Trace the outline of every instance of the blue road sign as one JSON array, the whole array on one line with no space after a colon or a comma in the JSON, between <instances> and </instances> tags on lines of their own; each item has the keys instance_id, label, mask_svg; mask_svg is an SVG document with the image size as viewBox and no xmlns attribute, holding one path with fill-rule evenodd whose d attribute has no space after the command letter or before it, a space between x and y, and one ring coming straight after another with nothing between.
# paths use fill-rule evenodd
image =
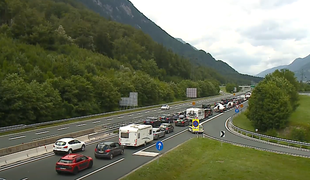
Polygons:
<instances>
[{"instance_id":1,"label":"blue road sign","mask_svg":"<svg viewBox=\"0 0 310 180\"><path fill-rule=\"evenodd\" d=\"M197 127L199 125L198 121L194 121L193 124L194 127Z\"/></svg>"},{"instance_id":2,"label":"blue road sign","mask_svg":"<svg viewBox=\"0 0 310 180\"><path fill-rule=\"evenodd\" d=\"M235 113L239 113L239 109L235 109Z\"/></svg>"},{"instance_id":3,"label":"blue road sign","mask_svg":"<svg viewBox=\"0 0 310 180\"><path fill-rule=\"evenodd\" d=\"M159 151L163 150L163 146L164 146L162 141L157 141L156 145L156 149Z\"/></svg>"}]
</instances>

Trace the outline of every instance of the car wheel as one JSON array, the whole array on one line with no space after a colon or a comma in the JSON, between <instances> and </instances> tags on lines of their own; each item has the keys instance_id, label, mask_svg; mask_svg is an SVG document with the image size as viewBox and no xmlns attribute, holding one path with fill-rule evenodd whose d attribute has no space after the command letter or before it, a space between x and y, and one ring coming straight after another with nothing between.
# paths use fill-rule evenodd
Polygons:
<instances>
[{"instance_id":1,"label":"car wheel","mask_svg":"<svg viewBox=\"0 0 310 180\"><path fill-rule=\"evenodd\" d=\"M148 145L147 144L146 140L144 143L144 146Z\"/></svg>"},{"instance_id":2,"label":"car wheel","mask_svg":"<svg viewBox=\"0 0 310 180\"><path fill-rule=\"evenodd\" d=\"M111 161L113 158L113 154L111 153L109 157Z\"/></svg>"},{"instance_id":3,"label":"car wheel","mask_svg":"<svg viewBox=\"0 0 310 180\"><path fill-rule=\"evenodd\" d=\"M77 174L78 172L78 168L76 166L73 171L73 174Z\"/></svg>"},{"instance_id":4,"label":"car wheel","mask_svg":"<svg viewBox=\"0 0 310 180\"><path fill-rule=\"evenodd\" d=\"M59 171L55 171L59 174L61 174L61 172Z\"/></svg>"},{"instance_id":5,"label":"car wheel","mask_svg":"<svg viewBox=\"0 0 310 180\"><path fill-rule=\"evenodd\" d=\"M125 154L124 153L124 150L121 150L121 155Z\"/></svg>"},{"instance_id":6,"label":"car wheel","mask_svg":"<svg viewBox=\"0 0 310 180\"><path fill-rule=\"evenodd\" d=\"M90 161L89 164L88 168L92 168L93 164L93 161Z\"/></svg>"},{"instance_id":7,"label":"car wheel","mask_svg":"<svg viewBox=\"0 0 310 180\"><path fill-rule=\"evenodd\" d=\"M68 152L68 154L71 154L72 153L72 149L69 149Z\"/></svg>"},{"instance_id":8,"label":"car wheel","mask_svg":"<svg viewBox=\"0 0 310 180\"><path fill-rule=\"evenodd\" d=\"M58 153L56 152L53 153L56 155L58 155Z\"/></svg>"},{"instance_id":9,"label":"car wheel","mask_svg":"<svg viewBox=\"0 0 310 180\"><path fill-rule=\"evenodd\" d=\"M83 145L82 144L81 151L85 151L85 145Z\"/></svg>"}]
</instances>

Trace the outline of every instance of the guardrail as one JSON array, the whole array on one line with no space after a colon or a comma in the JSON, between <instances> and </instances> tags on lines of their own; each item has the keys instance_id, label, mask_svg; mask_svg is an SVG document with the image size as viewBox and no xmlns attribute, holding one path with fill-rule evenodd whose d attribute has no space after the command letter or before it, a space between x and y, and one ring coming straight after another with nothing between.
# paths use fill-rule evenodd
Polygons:
<instances>
[{"instance_id":1,"label":"guardrail","mask_svg":"<svg viewBox=\"0 0 310 180\"><path fill-rule=\"evenodd\" d=\"M238 133L240 133L249 137L254 138L265 141L275 143L282 145L286 145L296 147L310 149L310 143L303 142L286 139L270 136L245 130L234 125L233 124L233 117L230 117L229 121L228 122L228 128L231 129L232 129Z\"/></svg>"},{"instance_id":2,"label":"guardrail","mask_svg":"<svg viewBox=\"0 0 310 180\"><path fill-rule=\"evenodd\" d=\"M141 110L147 108L159 107L159 104L156 105L146 106L132 109L128 109L115 111L108 112L90 115L77 117L70 118L58 120L50 121L46 122L38 123L27 125L22 124L18 125L3 127L0 128L0 132L5 132L14 130L18 130L28 128L40 126L45 125L53 124L67 121L71 121L81 119L89 118L99 116L107 115L115 113L132 111L133 110ZM183 103L191 101L195 101L207 98L208 97L204 97L202 98L198 98L185 100L183 101L179 101L180 103L184 102ZM230 94L229 95L225 95L222 97L228 97L233 96ZM215 96L210 96L210 98L214 97L215 98L221 96L219 95ZM243 92L238 92L240 93L236 93L236 95L243 94ZM177 103L175 102L170 102L173 103Z\"/></svg>"}]
</instances>

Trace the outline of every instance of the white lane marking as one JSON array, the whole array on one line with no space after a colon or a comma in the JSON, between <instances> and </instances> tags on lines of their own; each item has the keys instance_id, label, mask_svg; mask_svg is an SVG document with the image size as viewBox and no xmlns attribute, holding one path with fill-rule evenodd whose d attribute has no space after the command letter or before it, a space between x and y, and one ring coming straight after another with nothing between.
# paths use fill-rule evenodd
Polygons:
<instances>
[{"instance_id":1,"label":"white lane marking","mask_svg":"<svg viewBox=\"0 0 310 180\"><path fill-rule=\"evenodd\" d=\"M59 131L64 130L70 128L68 127L65 127L57 129Z\"/></svg>"},{"instance_id":2,"label":"white lane marking","mask_svg":"<svg viewBox=\"0 0 310 180\"><path fill-rule=\"evenodd\" d=\"M103 167L100 168L85 175L81 177L76 179L77 180L81 180L86 178L96 173L105 169L118 163L124 160L126 158L121 158L123 159L120 159Z\"/></svg>"},{"instance_id":3,"label":"white lane marking","mask_svg":"<svg viewBox=\"0 0 310 180\"><path fill-rule=\"evenodd\" d=\"M109 121L110 121L114 118L110 118L108 119L106 120Z\"/></svg>"},{"instance_id":4,"label":"white lane marking","mask_svg":"<svg viewBox=\"0 0 310 180\"><path fill-rule=\"evenodd\" d=\"M135 118L141 118L143 116L138 116Z\"/></svg>"},{"instance_id":5,"label":"white lane marking","mask_svg":"<svg viewBox=\"0 0 310 180\"><path fill-rule=\"evenodd\" d=\"M85 124L80 124L76 126L78 126L79 127L87 125Z\"/></svg>"},{"instance_id":6,"label":"white lane marking","mask_svg":"<svg viewBox=\"0 0 310 180\"><path fill-rule=\"evenodd\" d=\"M40 135L41 134L45 134L49 132L50 131L45 131L41 132L38 132L34 134Z\"/></svg>"},{"instance_id":7,"label":"white lane marking","mask_svg":"<svg viewBox=\"0 0 310 180\"><path fill-rule=\"evenodd\" d=\"M154 110L155 113L157 110Z\"/></svg>"},{"instance_id":8,"label":"white lane marking","mask_svg":"<svg viewBox=\"0 0 310 180\"><path fill-rule=\"evenodd\" d=\"M127 115L131 117L133 114L129 114L131 115Z\"/></svg>"},{"instance_id":9,"label":"white lane marking","mask_svg":"<svg viewBox=\"0 0 310 180\"><path fill-rule=\"evenodd\" d=\"M24 138L27 136L17 136L19 137L14 137L8 139L10 140L14 140Z\"/></svg>"},{"instance_id":10,"label":"white lane marking","mask_svg":"<svg viewBox=\"0 0 310 180\"><path fill-rule=\"evenodd\" d=\"M120 116L118 117L119 119L124 117L125 116Z\"/></svg>"},{"instance_id":11,"label":"white lane marking","mask_svg":"<svg viewBox=\"0 0 310 180\"><path fill-rule=\"evenodd\" d=\"M97 121L92 122L94 123L94 124L102 122L99 120Z\"/></svg>"},{"instance_id":12,"label":"white lane marking","mask_svg":"<svg viewBox=\"0 0 310 180\"><path fill-rule=\"evenodd\" d=\"M146 113L150 112L148 111L144 112Z\"/></svg>"},{"instance_id":13,"label":"white lane marking","mask_svg":"<svg viewBox=\"0 0 310 180\"><path fill-rule=\"evenodd\" d=\"M178 133L168 137L162 140L162 142L163 142L172 138L174 138L174 137L179 135L187 131L188 131L188 129L184 129L186 130L181 131ZM221 113L217 115L209 119L208 119L205 121L201 123L200 124L202 125L207 122L220 116L224 114L225 113ZM155 144L157 143L153 144L145 148L135 152L134 153L141 151L145 151L145 150L150 148L157 145Z\"/></svg>"},{"instance_id":14,"label":"white lane marking","mask_svg":"<svg viewBox=\"0 0 310 180\"><path fill-rule=\"evenodd\" d=\"M136 114L140 114L142 113L138 113Z\"/></svg>"}]
</instances>

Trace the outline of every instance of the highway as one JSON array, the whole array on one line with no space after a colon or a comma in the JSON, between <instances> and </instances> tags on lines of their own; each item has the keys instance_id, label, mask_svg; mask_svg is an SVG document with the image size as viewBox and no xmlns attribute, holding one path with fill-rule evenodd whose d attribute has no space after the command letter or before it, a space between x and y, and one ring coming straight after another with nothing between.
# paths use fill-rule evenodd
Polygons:
<instances>
[{"instance_id":1,"label":"highway","mask_svg":"<svg viewBox=\"0 0 310 180\"><path fill-rule=\"evenodd\" d=\"M13 134L2 136L0 136L0 149L33 141L47 138L60 135L92 128L101 125L120 122L124 121L128 121L140 119L142 122L144 118L152 116L158 116L161 114L171 113L175 113L179 111L182 111L189 107L192 107L192 102L182 103L184 104L171 105L170 110L160 110L160 106L156 108L123 114L110 116L109 117L93 119L69 124L52 127L41 129L33 130L20 133ZM227 97L227 96L215 97L208 99L200 100L196 102L196 106L199 104L211 102Z\"/></svg>"},{"instance_id":2,"label":"highway","mask_svg":"<svg viewBox=\"0 0 310 180\"><path fill-rule=\"evenodd\" d=\"M76 175L58 175L55 171L55 163L59 160L60 156L53 155L50 157L43 159L24 165L4 171L0 172L0 176L9 179L20 179L26 177L32 180L38 180L43 178L46 180L58 179L57 180L73 179L80 180L84 179L88 180L105 179L117 179L155 158L153 157L138 156L133 154L142 150L146 152L158 152L155 147L155 141L144 147L144 146L137 148L126 148L124 155L118 156L112 160L100 159L94 159L94 163L93 168L83 171ZM234 109L219 114L215 113L213 117L210 118L208 122L204 123L205 133L214 137L219 138L220 132L222 130L226 131L224 139L240 144L249 145L255 147L260 147L266 149L302 155L309 155L309 152L296 149L279 146L250 140L231 133L225 128L225 123L228 118L234 115ZM164 149L159 153L164 153L185 141L196 136L188 132L186 127L175 127L175 133L167 134L165 138L160 139L164 144ZM96 144L92 144L87 146L86 150L83 154L93 157L94 149ZM114 137L106 141L118 141L118 137Z\"/></svg>"}]
</instances>

